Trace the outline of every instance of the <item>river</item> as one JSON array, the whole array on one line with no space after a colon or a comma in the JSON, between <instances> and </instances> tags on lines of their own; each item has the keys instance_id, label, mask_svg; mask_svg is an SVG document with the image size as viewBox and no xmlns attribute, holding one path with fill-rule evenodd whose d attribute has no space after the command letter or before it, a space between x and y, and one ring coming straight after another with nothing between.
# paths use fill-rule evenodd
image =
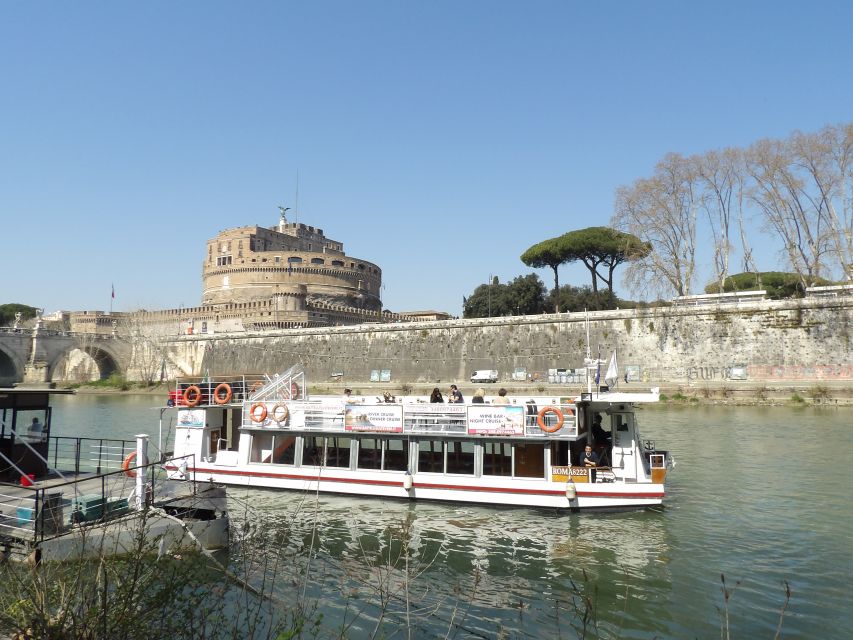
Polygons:
<instances>
[{"instance_id":1,"label":"river","mask_svg":"<svg viewBox=\"0 0 853 640\"><path fill-rule=\"evenodd\" d=\"M585 608L579 594L590 593L597 627L585 637L620 638L719 638L726 612L731 638L774 638L786 598L784 583L790 584L791 594L782 624L782 637L847 638L853 625L853 605L847 583L853 571L853 507L849 498L853 480L853 409L766 407L691 406L654 408L638 415L643 436L672 451L678 466L670 473L665 507L641 512L564 514L528 509L497 509L451 504L400 502L230 488L233 510L261 523L286 520L298 544L312 546L298 570L309 579L298 588L314 598L324 616L321 637L331 636L341 624L350 624L347 637L368 637L384 610L381 637L407 637L397 625L408 625L414 637L446 637L461 638L576 638L574 610ZM128 438L148 432L157 443L159 414L154 397L79 395L54 398L53 435ZM409 563L390 570L386 558L399 554L402 543ZM277 568L280 593L296 588ZM725 606L720 575L732 593ZM171 437L168 417L162 432Z\"/></svg>"}]
</instances>

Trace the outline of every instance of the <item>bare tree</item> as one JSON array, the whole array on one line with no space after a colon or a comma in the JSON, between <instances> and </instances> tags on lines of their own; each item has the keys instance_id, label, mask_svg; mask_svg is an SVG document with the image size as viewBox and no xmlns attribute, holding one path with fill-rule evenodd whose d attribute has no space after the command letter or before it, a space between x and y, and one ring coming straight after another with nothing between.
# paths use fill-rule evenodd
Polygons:
<instances>
[{"instance_id":1,"label":"bare tree","mask_svg":"<svg viewBox=\"0 0 853 640\"><path fill-rule=\"evenodd\" d=\"M652 245L652 252L642 259L630 263L626 271L626 284L636 292L649 287L657 294L674 293L680 296L689 293L695 271L697 208L697 178L695 164L678 154L667 154L657 166L653 178L637 180L632 186L618 188L612 226L633 235Z\"/></svg>"},{"instance_id":2,"label":"bare tree","mask_svg":"<svg viewBox=\"0 0 853 640\"><path fill-rule=\"evenodd\" d=\"M152 322L143 312L129 313L124 317L120 330L125 337L131 340L132 346L131 360L127 372L132 372L149 386L159 379L165 363L167 353L166 336L162 326Z\"/></svg>"},{"instance_id":3,"label":"bare tree","mask_svg":"<svg viewBox=\"0 0 853 640\"><path fill-rule=\"evenodd\" d=\"M739 149L729 148L722 151L712 151L693 159L696 173L702 190L699 200L701 207L705 212L713 241L713 257L716 279L719 285L719 290L723 291L725 281L729 274L729 262L731 251L730 232L734 214L739 222L742 220L742 196L743 192L742 153Z\"/></svg>"},{"instance_id":4,"label":"bare tree","mask_svg":"<svg viewBox=\"0 0 853 640\"><path fill-rule=\"evenodd\" d=\"M746 152L746 170L753 183L749 191L750 200L758 207L770 229L776 232L783 245L783 250L790 265L799 276L803 285L808 286L814 277L819 277L824 268L825 256L830 250L830 239L826 201L819 187L815 188L808 178L807 172L802 171L803 165L818 161L812 143L802 134L796 134L790 141L762 140L752 145Z\"/></svg>"},{"instance_id":5,"label":"bare tree","mask_svg":"<svg viewBox=\"0 0 853 640\"><path fill-rule=\"evenodd\" d=\"M792 161L806 176L807 182L814 191L814 208L820 215L825 217L830 255L834 257L836 264L827 265L835 271L847 272L853 261L853 123L827 127L815 134L795 133L791 141Z\"/></svg>"}]
</instances>

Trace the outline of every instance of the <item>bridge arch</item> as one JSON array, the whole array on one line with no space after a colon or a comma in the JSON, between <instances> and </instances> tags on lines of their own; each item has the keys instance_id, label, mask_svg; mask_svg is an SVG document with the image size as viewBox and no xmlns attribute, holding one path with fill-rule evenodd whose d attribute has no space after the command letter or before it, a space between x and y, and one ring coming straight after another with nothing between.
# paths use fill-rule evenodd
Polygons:
<instances>
[{"instance_id":1,"label":"bridge arch","mask_svg":"<svg viewBox=\"0 0 853 640\"><path fill-rule=\"evenodd\" d=\"M6 350L0 342L0 386L10 386L14 383L19 382L24 379L24 364L13 351Z\"/></svg>"},{"instance_id":2,"label":"bridge arch","mask_svg":"<svg viewBox=\"0 0 853 640\"><path fill-rule=\"evenodd\" d=\"M88 373L92 368L85 363L93 363L97 371L97 379L104 380L116 373L123 374L124 370L120 364L122 360L121 357L103 344L95 344L84 341L71 344L60 352L49 365L49 378L52 380L59 376L69 381L74 379L74 369L78 370L78 375L87 380L92 379ZM89 358L74 362L73 356L75 351L85 354Z\"/></svg>"}]
</instances>

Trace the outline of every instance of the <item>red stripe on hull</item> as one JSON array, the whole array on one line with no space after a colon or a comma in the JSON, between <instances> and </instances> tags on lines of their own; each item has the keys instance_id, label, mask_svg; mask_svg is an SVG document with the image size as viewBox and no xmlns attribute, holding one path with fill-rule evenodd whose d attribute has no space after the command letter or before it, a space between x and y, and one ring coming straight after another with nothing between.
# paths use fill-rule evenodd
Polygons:
<instances>
[{"instance_id":1,"label":"red stripe on hull","mask_svg":"<svg viewBox=\"0 0 853 640\"><path fill-rule=\"evenodd\" d=\"M323 477L291 474L277 474L265 472L243 471L236 471L220 469L191 468L187 470L198 474L207 473L246 477L294 480L312 482L324 482L360 485L401 487L401 481L343 478L328 476ZM472 486L466 485L452 485L417 482L412 488L489 493L500 493L526 495L565 496L565 490L528 489L518 488ZM665 498L665 492L647 492L641 493L619 492L594 492L580 490L580 485L576 485L578 497L601 498L661 499Z\"/></svg>"}]
</instances>

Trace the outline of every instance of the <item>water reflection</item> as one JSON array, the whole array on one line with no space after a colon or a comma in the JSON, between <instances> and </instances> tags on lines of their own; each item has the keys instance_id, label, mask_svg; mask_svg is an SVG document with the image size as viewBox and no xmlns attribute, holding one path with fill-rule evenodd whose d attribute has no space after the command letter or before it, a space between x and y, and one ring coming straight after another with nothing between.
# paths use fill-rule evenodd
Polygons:
<instances>
[{"instance_id":1,"label":"water reflection","mask_svg":"<svg viewBox=\"0 0 853 640\"><path fill-rule=\"evenodd\" d=\"M320 588L325 608L336 609L340 621L345 615L340 602L357 600L364 609L394 611L407 600L418 611L432 611L430 622L419 621L436 634L461 606L473 615L465 624L490 638L498 628L524 638L555 630L561 616L569 617L570 601L588 589L596 589L599 607L609 612L602 624L624 624L623 616L644 630L656 630L636 617L631 607L625 612L626 591L635 603L643 592L643 600L665 603L669 582L667 572L669 549L662 512L649 512L558 515L548 511L475 507L465 505L395 502L324 495L307 500L299 494L265 491L236 492L232 496L249 504L254 518L279 520L286 513L296 537L305 548L313 543L323 567L323 586L336 585L337 599ZM382 589L392 595L390 604L380 605ZM668 617L662 609L651 618Z\"/></svg>"}]
</instances>

